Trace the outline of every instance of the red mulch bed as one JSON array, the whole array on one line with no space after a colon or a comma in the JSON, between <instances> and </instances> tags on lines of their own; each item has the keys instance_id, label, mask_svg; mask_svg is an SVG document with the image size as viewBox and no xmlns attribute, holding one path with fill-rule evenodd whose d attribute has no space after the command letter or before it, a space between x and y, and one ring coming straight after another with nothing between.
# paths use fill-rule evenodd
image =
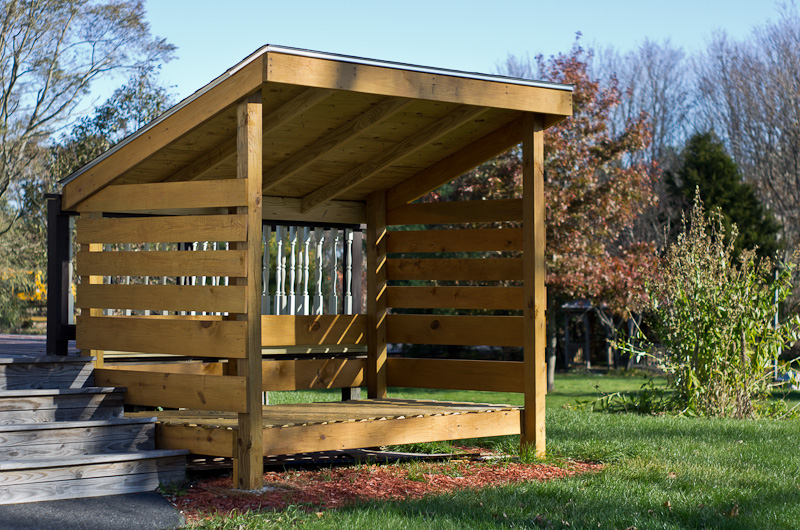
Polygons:
<instances>
[{"instance_id":1,"label":"red mulch bed","mask_svg":"<svg viewBox=\"0 0 800 530\"><path fill-rule=\"evenodd\" d=\"M441 462L422 462L382 465L371 464L310 470L291 470L279 472L267 472L264 477L264 491L252 492L232 489L230 476L204 479L192 484L186 494L170 499L191 523L202 520L209 514L225 514L235 510L239 512L250 510L280 510L291 504L306 505L309 509L318 510L337 508L360 501L371 500L394 500L415 499L428 495L445 493L460 489L476 489L504 484L557 479L602 469L602 464L574 462L562 467L543 464L527 464L512 462L477 462L461 460Z\"/></svg>"}]
</instances>

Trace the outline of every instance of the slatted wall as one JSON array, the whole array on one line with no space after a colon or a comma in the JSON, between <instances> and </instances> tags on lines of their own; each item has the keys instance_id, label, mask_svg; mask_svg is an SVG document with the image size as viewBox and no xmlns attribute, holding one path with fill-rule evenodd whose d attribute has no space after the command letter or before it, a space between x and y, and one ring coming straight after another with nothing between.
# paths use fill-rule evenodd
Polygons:
<instances>
[{"instance_id":1,"label":"slatted wall","mask_svg":"<svg viewBox=\"0 0 800 530\"><path fill-rule=\"evenodd\" d=\"M386 305L389 309L386 322L386 342L408 344L523 347L523 273L522 201L517 199L491 201L428 203L409 204L387 212L386 225L428 225L428 229L388 230L385 235ZM387 386L523 392L522 362L388 358L386 374ZM481 315L470 314L469 310L483 310ZM465 224L482 228L459 228ZM490 314L497 311L507 314Z\"/></svg>"},{"instance_id":2,"label":"slatted wall","mask_svg":"<svg viewBox=\"0 0 800 530\"><path fill-rule=\"evenodd\" d=\"M247 354L247 322L238 316L247 314L246 269L248 250L236 249L237 243L247 242L247 214L231 213L247 205L246 179L118 185L105 188L79 205L80 217L76 224L76 238L80 248L76 258L76 268L80 277L75 304L81 311L77 321L77 346L86 354L98 356L98 366L102 366L104 351L134 352L145 357L149 355L199 358L215 363L222 360L244 359ZM185 373L185 368L169 364L153 364L129 370L97 370L98 385L127 387L126 403L139 405L245 412L245 377L222 374L221 366L197 365L196 373ZM103 212L121 212L148 211L148 216L124 217L104 217Z\"/></svg>"}]
</instances>

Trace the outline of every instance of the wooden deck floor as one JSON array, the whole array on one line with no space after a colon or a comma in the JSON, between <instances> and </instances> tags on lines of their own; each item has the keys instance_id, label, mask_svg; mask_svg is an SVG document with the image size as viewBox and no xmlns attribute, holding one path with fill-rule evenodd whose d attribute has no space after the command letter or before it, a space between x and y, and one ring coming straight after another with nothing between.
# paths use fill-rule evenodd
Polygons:
<instances>
[{"instance_id":1,"label":"wooden deck floor","mask_svg":"<svg viewBox=\"0 0 800 530\"><path fill-rule=\"evenodd\" d=\"M520 433L520 408L505 405L390 399L338 402L272 405L263 407L264 443L264 455L271 455L347 449L514 434ZM238 423L234 414L180 410L141 413L158 416L157 436L158 446L164 448L181 447L197 454L231 457Z\"/></svg>"},{"instance_id":2,"label":"wooden deck floor","mask_svg":"<svg viewBox=\"0 0 800 530\"><path fill-rule=\"evenodd\" d=\"M46 355L46 336L42 335L18 335L0 334L0 358L28 357L33 356L41 356ZM75 341L70 341L69 355L79 355L79 351L75 347Z\"/></svg>"}]
</instances>

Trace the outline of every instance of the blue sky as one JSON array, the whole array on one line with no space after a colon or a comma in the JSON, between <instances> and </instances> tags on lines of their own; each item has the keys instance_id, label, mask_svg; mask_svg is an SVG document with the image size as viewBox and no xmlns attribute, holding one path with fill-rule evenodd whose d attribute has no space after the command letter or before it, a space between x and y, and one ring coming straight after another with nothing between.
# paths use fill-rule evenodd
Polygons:
<instances>
[{"instance_id":1,"label":"blue sky","mask_svg":"<svg viewBox=\"0 0 800 530\"><path fill-rule=\"evenodd\" d=\"M747 36L752 28L778 16L777 5L769 0L580 0L565 1L515 0L409 0L399 1L329 0L261 1L245 0L147 0L147 14L153 33L178 46L176 59L162 67L163 79L181 99L187 96L264 44L276 44L372 58L492 74L509 53L534 56L539 53L550 55L569 49L578 31L582 32L584 45L599 47L612 46L623 51L634 48L646 38L661 41L666 39L690 52L701 50L710 35L721 28L737 39Z\"/></svg>"}]
</instances>

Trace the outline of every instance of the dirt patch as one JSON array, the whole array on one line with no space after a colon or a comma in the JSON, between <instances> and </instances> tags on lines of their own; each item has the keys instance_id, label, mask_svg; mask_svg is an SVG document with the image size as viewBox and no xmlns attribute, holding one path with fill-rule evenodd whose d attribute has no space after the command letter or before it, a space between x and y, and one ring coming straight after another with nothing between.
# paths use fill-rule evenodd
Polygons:
<instances>
[{"instance_id":1,"label":"dirt patch","mask_svg":"<svg viewBox=\"0 0 800 530\"><path fill-rule=\"evenodd\" d=\"M356 502L370 500L394 500L415 499L428 495L445 493L461 489L475 489L506 484L557 479L602 469L602 464L574 462L561 467L543 464L526 464L506 461L484 462L456 460L441 462L416 462L382 465L369 464L308 470L292 470L264 473L264 489L253 492L231 489L231 477L225 476L198 480L189 487L187 493L170 499L190 522L196 522L213 513L225 514L235 510L239 512L250 510L281 510L290 505L301 505L315 511L338 508Z\"/></svg>"}]
</instances>

